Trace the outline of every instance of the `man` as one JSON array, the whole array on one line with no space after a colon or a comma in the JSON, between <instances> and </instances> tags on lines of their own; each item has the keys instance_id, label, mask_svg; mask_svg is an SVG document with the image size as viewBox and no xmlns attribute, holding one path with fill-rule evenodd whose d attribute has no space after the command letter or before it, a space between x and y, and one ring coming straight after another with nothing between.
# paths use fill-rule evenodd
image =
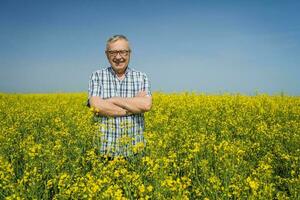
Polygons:
<instances>
[{"instance_id":1,"label":"man","mask_svg":"<svg viewBox=\"0 0 300 200\"><path fill-rule=\"evenodd\" d=\"M100 153L112 158L116 156L123 156L127 157L133 154L132 153L131 149L141 144L145 145L145 142L143 134L144 128L144 113L150 110L152 106L152 100L149 81L145 73L140 72L128 67L131 51L128 39L122 35L116 35L108 39L105 52L108 60L111 66L94 72L92 74L89 81L89 95L88 106L92 106L96 112L97 116L100 117L101 124L100 131L102 135Z\"/></svg>"}]
</instances>

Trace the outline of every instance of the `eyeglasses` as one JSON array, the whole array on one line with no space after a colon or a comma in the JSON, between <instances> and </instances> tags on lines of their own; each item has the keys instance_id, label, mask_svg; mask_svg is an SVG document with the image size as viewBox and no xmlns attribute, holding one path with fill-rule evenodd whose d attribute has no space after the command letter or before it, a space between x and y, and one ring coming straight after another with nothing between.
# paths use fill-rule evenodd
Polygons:
<instances>
[{"instance_id":1,"label":"eyeglasses","mask_svg":"<svg viewBox=\"0 0 300 200\"><path fill-rule=\"evenodd\" d=\"M119 54L123 57L128 55L131 51L129 50L109 50L105 52L110 56L114 57L118 55Z\"/></svg>"}]
</instances>

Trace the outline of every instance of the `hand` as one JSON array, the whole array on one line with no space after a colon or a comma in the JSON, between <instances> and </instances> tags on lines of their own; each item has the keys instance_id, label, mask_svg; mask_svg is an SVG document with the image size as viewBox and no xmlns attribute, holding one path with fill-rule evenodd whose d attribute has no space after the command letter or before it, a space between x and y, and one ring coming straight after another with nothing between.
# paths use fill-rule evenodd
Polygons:
<instances>
[{"instance_id":1,"label":"hand","mask_svg":"<svg viewBox=\"0 0 300 200\"><path fill-rule=\"evenodd\" d=\"M124 98L120 97L114 96L116 97L112 97L108 99L107 100L112 103L116 105L118 105L118 102L122 101L123 99Z\"/></svg>"},{"instance_id":2,"label":"hand","mask_svg":"<svg viewBox=\"0 0 300 200\"><path fill-rule=\"evenodd\" d=\"M126 110L126 115L128 116L134 114Z\"/></svg>"},{"instance_id":3,"label":"hand","mask_svg":"<svg viewBox=\"0 0 300 200\"><path fill-rule=\"evenodd\" d=\"M141 91L137 93L136 97L144 97L148 94L144 91Z\"/></svg>"}]
</instances>

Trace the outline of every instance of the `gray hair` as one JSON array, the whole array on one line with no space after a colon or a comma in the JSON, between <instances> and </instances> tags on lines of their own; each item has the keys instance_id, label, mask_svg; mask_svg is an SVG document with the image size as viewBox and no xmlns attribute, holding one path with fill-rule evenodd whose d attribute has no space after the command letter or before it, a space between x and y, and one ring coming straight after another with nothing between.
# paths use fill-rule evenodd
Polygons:
<instances>
[{"instance_id":1,"label":"gray hair","mask_svg":"<svg viewBox=\"0 0 300 200\"><path fill-rule=\"evenodd\" d=\"M106 46L106 50L108 50L108 48L109 44L113 43L119 40L124 40L128 42L128 46L129 45L129 41L126 36L119 34L121 35L115 35L111 37L107 40ZM129 48L130 50L130 47Z\"/></svg>"}]
</instances>

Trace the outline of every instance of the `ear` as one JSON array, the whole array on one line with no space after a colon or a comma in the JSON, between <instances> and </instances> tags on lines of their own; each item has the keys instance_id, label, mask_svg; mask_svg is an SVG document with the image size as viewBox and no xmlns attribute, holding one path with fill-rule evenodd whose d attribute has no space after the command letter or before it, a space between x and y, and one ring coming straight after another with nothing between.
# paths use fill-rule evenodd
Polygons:
<instances>
[{"instance_id":1,"label":"ear","mask_svg":"<svg viewBox=\"0 0 300 200\"><path fill-rule=\"evenodd\" d=\"M107 59L109 59L109 56L106 49L105 52Z\"/></svg>"}]
</instances>

